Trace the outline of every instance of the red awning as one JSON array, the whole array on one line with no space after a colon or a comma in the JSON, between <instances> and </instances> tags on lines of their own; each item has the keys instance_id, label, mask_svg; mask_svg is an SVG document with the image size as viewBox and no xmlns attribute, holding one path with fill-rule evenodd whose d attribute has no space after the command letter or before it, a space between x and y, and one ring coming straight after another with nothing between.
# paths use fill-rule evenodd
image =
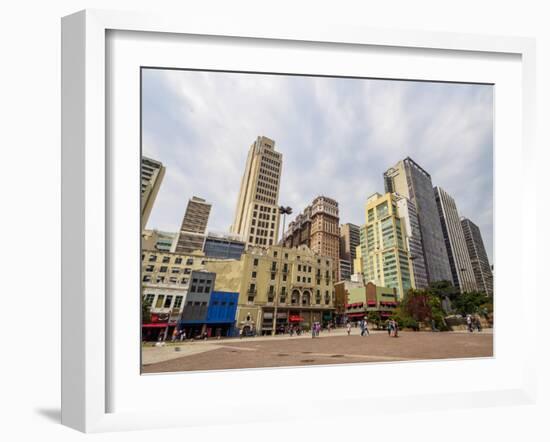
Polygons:
<instances>
[{"instance_id":1,"label":"red awning","mask_svg":"<svg viewBox=\"0 0 550 442\"><path fill-rule=\"evenodd\" d=\"M142 324L142 327L145 328L166 328L168 325L168 323L149 323L147 324Z\"/></svg>"},{"instance_id":2,"label":"red awning","mask_svg":"<svg viewBox=\"0 0 550 442\"><path fill-rule=\"evenodd\" d=\"M350 313L346 315L349 317L364 317L365 315L365 313Z\"/></svg>"},{"instance_id":3,"label":"red awning","mask_svg":"<svg viewBox=\"0 0 550 442\"><path fill-rule=\"evenodd\" d=\"M291 315L289 318L289 321L292 322L300 322L304 320L304 318L300 316Z\"/></svg>"},{"instance_id":4,"label":"red awning","mask_svg":"<svg viewBox=\"0 0 550 442\"><path fill-rule=\"evenodd\" d=\"M371 300L367 301L367 303L369 306L374 305L376 305L376 301L369 301Z\"/></svg>"}]
</instances>

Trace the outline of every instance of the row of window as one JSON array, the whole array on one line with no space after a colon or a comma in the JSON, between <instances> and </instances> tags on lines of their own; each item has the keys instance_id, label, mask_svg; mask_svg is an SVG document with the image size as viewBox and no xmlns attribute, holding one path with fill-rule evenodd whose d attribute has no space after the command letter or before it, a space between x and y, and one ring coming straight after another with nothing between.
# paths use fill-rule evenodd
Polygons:
<instances>
[{"instance_id":1,"label":"row of window","mask_svg":"<svg viewBox=\"0 0 550 442\"><path fill-rule=\"evenodd\" d=\"M164 264L165 263L182 264L183 262L183 258L179 256L173 257L168 255L164 255L166 256L162 256L162 260L160 261ZM151 254L150 256L149 254L148 262L157 262L157 261L159 257L156 255ZM191 258L187 258L186 261L185 265L193 265L195 259ZM145 254L142 254L142 260L145 260ZM172 258L174 258L173 261L172 263ZM201 263L204 264L204 261Z\"/></svg>"},{"instance_id":2,"label":"row of window","mask_svg":"<svg viewBox=\"0 0 550 442\"><path fill-rule=\"evenodd\" d=\"M157 309L162 308L180 308L183 300L183 296L164 295L162 294L158 295L152 294L146 294L144 297L144 302L145 304ZM156 296L156 301L154 300Z\"/></svg>"},{"instance_id":3,"label":"row of window","mask_svg":"<svg viewBox=\"0 0 550 442\"><path fill-rule=\"evenodd\" d=\"M153 279L151 275L147 274L143 276L142 281L145 282L153 282L158 284L162 284L166 283L175 284L187 285L189 282L189 278L182 278L180 279L176 277L171 277L167 278L164 276L157 276L157 277Z\"/></svg>"},{"instance_id":4,"label":"row of window","mask_svg":"<svg viewBox=\"0 0 550 442\"><path fill-rule=\"evenodd\" d=\"M177 274L181 273L186 274L190 274L192 270L191 268L184 268L182 269L178 267L171 267L169 273L173 274ZM144 271L149 272L154 272L157 268L153 265L149 265L147 266L146 266ZM158 270L161 273L168 273L168 267L166 266L160 266Z\"/></svg>"}]
</instances>

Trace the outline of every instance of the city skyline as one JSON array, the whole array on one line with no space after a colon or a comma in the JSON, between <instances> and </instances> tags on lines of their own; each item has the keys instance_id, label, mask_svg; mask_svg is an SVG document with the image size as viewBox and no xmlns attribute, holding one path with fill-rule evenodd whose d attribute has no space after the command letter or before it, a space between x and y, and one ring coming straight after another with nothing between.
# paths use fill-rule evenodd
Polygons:
<instances>
[{"instance_id":1,"label":"city skyline","mask_svg":"<svg viewBox=\"0 0 550 442\"><path fill-rule=\"evenodd\" d=\"M233 218L241 178L250 144L258 136L264 135L276 141L277 150L284 155L279 203L293 207L297 215L319 194L338 200L340 208L340 223L364 224L365 203L369 195L384 190L383 174L386 169L409 155L432 175L433 185L445 188L456 201L460 214L479 224L491 263L493 244L492 219L493 95L491 86L400 81L195 72L145 69L143 75L143 154L163 162L166 173L147 227L168 231L178 231L188 199L197 194L213 204L208 230L228 231ZM335 153L334 146L344 146Z\"/></svg>"}]
</instances>

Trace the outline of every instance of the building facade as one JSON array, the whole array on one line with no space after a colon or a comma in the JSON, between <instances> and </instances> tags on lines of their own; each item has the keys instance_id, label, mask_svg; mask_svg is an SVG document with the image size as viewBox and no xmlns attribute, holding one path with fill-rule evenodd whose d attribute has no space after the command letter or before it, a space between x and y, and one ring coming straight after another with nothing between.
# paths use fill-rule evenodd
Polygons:
<instances>
[{"instance_id":1,"label":"building facade","mask_svg":"<svg viewBox=\"0 0 550 442\"><path fill-rule=\"evenodd\" d=\"M354 224L348 223L340 225L340 262L345 261L349 262L349 273L346 268L344 269L340 265L340 280L349 280L350 276L353 272L353 263L356 258L356 249L360 244L360 227Z\"/></svg>"},{"instance_id":2,"label":"building facade","mask_svg":"<svg viewBox=\"0 0 550 442\"><path fill-rule=\"evenodd\" d=\"M150 158L142 156L141 161L141 230L145 229L147 223L156 198L165 174L165 168L162 163Z\"/></svg>"},{"instance_id":3,"label":"building facade","mask_svg":"<svg viewBox=\"0 0 550 442\"><path fill-rule=\"evenodd\" d=\"M463 292L471 292L476 290L476 281L465 238L455 201L449 194L439 187L434 187L434 192L438 209L452 275L452 283Z\"/></svg>"},{"instance_id":4,"label":"building facade","mask_svg":"<svg viewBox=\"0 0 550 442\"><path fill-rule=\"evenodd\" d=\"M468 252L474 273L478 290L484 292L489 296L493 294L493 274L487 255L479 227L469 219L462 217L461 220L461 224L464 234L468 250Z\"/></svg>"},{"instance_id":5,"label":"building facade","mask_svg":"<svg viewBox=\"0 0 550 442\"><path fill-rule=\"evenodd\" d=\"M182 314L178 324L179 328L185 330L188 337L203 336L207 330L207 316L212 294L215 284L216 274L214 273L202 270L196 270L191 273L189 289L186 297L184 303Z\"/></svg>"},{"instance_id":6,"label":"building facade","mask_svg":"<svg viewBox=\"0 0 550 442\"><path fill-rule=\"evenodd\" d=\"M206 264L207 269L218 274L217 290L239 291L239 296L236 325L242 330L253 330L259 334L272 334L274 322L277 332L282 332L293 326L309 329L313 322L328 322L333 320L334 312L333 264L331 258L318 256L305 245L294 248L275 246L267 248L255 247L249 248L239 261L208 260Z\"/></svg>"},{"instance_id":7,"label":"building facade","mask_svg":"<svg viewBox=\"0 0 550 442\"><path fill-rule=\"evenodd\" d=\"M420 289L428 287L428 280L423 250L419 223L415 205L406 197L396 194L397 202L398 216L402 219L405 229L407 246L412 262L412 270L415 283L415 287Z\"/></svg>"},{"instance_id":8,"label":"building facade","mask_svg":"<svg viewBox=\"0 0 550 442\"><path fill-rule=\"evenodd\" d=\"M346 281L337 283L335 288L339 294L339 298L343 300L344 307L343 314L343 322L348 321L359 321L364 318L370 313L377 313L382 321L389 318L395 311L399 302L397 290L393 288L378 286L371 282L366 284L352 283Z\"/></svg>"},{"instance_id":9,"label":"building facade","mask_svg":"<svg viewBox=\"0 0 550 442\"><path fill-rule=\"evenodd\" d=\"M353 272L352 263L349 261L344 259L340 259L339 262L339 276L338 280L340 281L345 280L350 280Z\"/></svg>"},{"instance_id":10,"label":"building facade","mask_svg":"<svg viewBox=\"0 0 550 442\"><path fill-rule=\"evenodd\" d=\"M185 214L177 238L173 243L172 252L187 254L203 250L207 225L211 208L211 204L199 197L193 196L188 202Z\"/></svg>"},{"instance_id":11,"label":"building facade","mask_svg":"<svg viewBox=\"0 0 550 442\"><path fill-rule=\"evenodd\" d=\"M410 158L408 157L388 169L384 174L385 192L396 193L407 198L414 204L417 214L421 237L428 282L445 280L452 281L452 276L435 198L430 174Z\"/></svg>"},{"instance_id":12,"label":"building facade","mask_svg":"<svg viewBox=\"0 0 550 442\"><path fill-rule=\"evenodd\" d=\"M142 325L142 335L144 340L156 340L161 332L167 338L176 326L181 314L189 290L192 272L202 269L204 265L204 257L183 255L174 253L151 250L142 250L141 284L142 302L149 307L150 321L144 321Z\"/></svg>"},{"instance_id":13,"label":"building facade","mask_svg":"<svg viewBox=\"0 0 550 442\"><path fill-rule=\"evenodd\" d=\"M366 223L362 237L363 241L361 245L361 258L363 266L363 277L366 282L371 282L376 285L396 289L401 300L407 290L415 287L411 261L407 246L405 228L403 222L398 213L396 195L389 193L383 195L376 193L368 198L366 208Z\"/></svg>"},{"instance_id":14,"label":"building facade","mask_svg":"<svg viewBox=\"0 0 550 442\"><path fill-rule=\"evenodd\" d=\"M260 135L250 147L240 188L234 220L230 232L237 234L245 243L247 247L253 246L268 247L277 243L279 231L279 213L278 208L280 181L282 166L282 154L275 150L275 141Z\"/></svg>"},{"instance_id":15,"label":"building facade","mask_svg":"<svg viewBox=\"0 0 550 442\"><path fill-rule=\"evenodd\" d=\"M207 258L230 259L240 259L246 248L246 244L240 238L240 237L234 234L221 234L209 232L205 240L203 249L204 253Z\"/></svg>"},{"instance_id":16,"label":"building facade","mask_svg":"<svg viewBox=\"0 0 550 442\"><path fill-rule=\"evenodd\" d=\"M319 196L300 214L290 223L288 228L284 235L283 239L285 247L296 247L300 245L306 245L315 253L321 256L329 256L334 264L332 278L337 281L340 277L340 244L339 213L338 202L334 199L323 196Z\"/></svg>"},{"instance_id":17,"label":"building facade","mask_svg":"<svg viewBox=\"0 0 550 442\"><path fill-rule=\"evenodd\" d=\"M169 252L171 250L177 234L173 232L167 232L156 230L142 230L142 250L148 250L165 252Z\"/></svg>"}]
</instances>

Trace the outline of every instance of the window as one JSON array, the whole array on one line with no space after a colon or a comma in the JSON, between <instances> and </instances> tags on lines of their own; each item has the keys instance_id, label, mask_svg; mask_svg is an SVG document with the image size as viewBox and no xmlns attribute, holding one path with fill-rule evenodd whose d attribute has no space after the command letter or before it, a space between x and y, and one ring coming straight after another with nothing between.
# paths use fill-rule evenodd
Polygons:
<instances>
[{"instance_id":1,"label":"window","mask_svg":"<svg viewBox=\"0 0 550 442\"><path fill-rule=\"evenodd\" d=\"M178 274L180 273L180 269L176 267L174 267L171 269L171 273L174 274Z\"/></svg>"},{"instance_id":2,"label":"window","mask_svg":"<svg viewBox=\"0 0 550 442\"><path fill-rule=\"evenodd\" d=\"M300 282L300 276L297 276L297 282Z\"/></svg>"},{"instance_id":3,"label":"window","mask_svg":"<svg viewBox=\"0 0 550 442\"><path fill-rule=\"evenodd\" d=\"M156 262L157 258L157 256L155 255L150 255L149 258L149 262Z\"/></svg>"},{"instance_id":4,"label":"window","mask_svg":"<svg viewBox=\"0 0 550 442\"><path fill-rule=\"evenodd\" d=\"M278 252L276 251L274 251L273 256L276 257L278 256Z\"/></svg>"},{"instance_id":5,"label":"window","mask_svg":"<svg viewBox=\"0 0 550 442\"><path fill-rule=\"evenodd\" d=\"M144 303L147 305L152 305L152 304L154 300L155 295L153 294L147 294L144 298Z\"/></svg>"},{"instance_id":6,"label":"window","mask_svg":"<svg viewBox=\"0 0 550 442\"><path fill-rule=\"evenodd\" d=\"M191 292L196 292L196 285L192 285L191 288Z\"/></svg>"},{"instance_id":7,"label":"window","mask_svg":"<svg viewBox=\"0 0 550 442\"><path fill-rule=\"evenodd\" d=\"M166 266L161 266L159 271L163 273L167 272L168 267Z\"/></svg>"},{"instance_id":8,"label":"window","mask_svg":"<svg viewBox=\"0 0 550 442\"><path fill-rule=\"evenodd\" d=\"M197 293L203 293L204 289L204 286L200 285L198 287Z\"/></svg>"},{"instance_id":9,"label":"window","mask_svg":"<svg viewBox=\"0 0 550 442\"><path fill-rule=\"evenodd\" d=\"M170 261L170 257L168 256L164 256L162 260L162 263L169 263Z\"/></svg>"},{"instance_id":10,"label":"window","mask_svg":"<svg viewBox=\"0 0 550 442\"><path fill-rule=\"evenodd\" d=\"M252 278L256 278L257 277L257 273L258 272L254 271L252 273Z\"/></svg>"},{"instance_id":11,"label":"window","mask_svg":"<svg viewBox=\"0 0 550 442\"><path fill-rule=\"evenodd\" d=\"M175 260L175 264L181 264L182 262L182 258L180 257L176 257Z\"/></svg>"},{"instance_id":12,"label":"window","mask_svg":"<svg viewBox=\"0 0 550 442\"><path fill-rule=\"evenodd\" d=\"M193 265L193 261L194 262L192 258L188 258L186 262L186 265Z\"/></svg>"},{"instance_id":13,"label":"window","mask_svg":"<svg viewBox=\"0 0 550 442\"><path fill-rule=\"evenodd\" d=\"M145 271L151 272L154 271L154 265L148 265L145 269Z\"/></svg>"},{"instance_id":14,"label":"window","mask_svg":"<svg viewBox=\"0 0 550 442\"><path fill-rule=\"evenodd\" d=\"M156 305L155 303L155 308L161 308L164 302L164 295L159 295L157 298Z\"/></svg>"},{"instance_id":15,"label":"window","mask_svg":"<svg viewBox=\"0 0 550 442\"><path fill-rule=\"evenodd\" d=\"M183 298L183 296L176 296L174 304L174 308L180 308L182 304Z\"/></svg>"},{"instance_id":16,"label":"window","mask_svg":"<svg viewBox=\"0 0 550 442\"><path fill-rule=\"evenodd\" d=\"M166 299L164 303L164 308L170 308L172 301L173 297L172 295L168 295L167 297L166 295Z\"/></svg>"},{"instance_id":17,"label":"window","mask_svg":"<svg viewBox=\"0 0 550 442\"><path fill-rule=\"evenodd\" d=\"M159 276L158 278L157 276L156 283L164 283L165 277L163 276Z\"/></svg>"},{"instance_id":18,"label":"window","mask_svg":"<svg viewBox=\"0 0 550 442\"><path fill-rule=\"evenodd\" d=\"M189 281L189 279L187 278L182 278L181 283L182 284L187 284Z\"/></svg>"},{"instance_id":19,"label":"window","mask_svg":"<svg viewBox=\"0 0 550 442\"><path fill-rule=\"evenodd\" d=\"M184 274L189 274L191 273L191 269L189 268L185 268L184 270Z\"/></svg>"},{"instance_id":20,"label":"window","mask_svg":"<svg viewBox=\"0 0 550 442\"><path fill-rule=\"evenodd\" d=\"M170 277L169 280L170 283L176 284L177 282L177 278L175 277Z\"/></svg>"},{"instance_id":21,"label":"window","mask_svg":"<svg viewBox=\"0 0 550 442\"><path fill-rule=\"evenodd\" d=\"M143 280L143 282L147 282L151 281L151 276L149 275L144 275Z\"/></svg>"},{"instance_id":22,"label":"window","mask_svg":"<svg viewBox=\"0 0 550 442\"><path fill-rule=\"evenodd\" d=\"M259 265L258 264L258 259L254 259L253 264L255 266Z\"/></svg>"}]
</instances>

